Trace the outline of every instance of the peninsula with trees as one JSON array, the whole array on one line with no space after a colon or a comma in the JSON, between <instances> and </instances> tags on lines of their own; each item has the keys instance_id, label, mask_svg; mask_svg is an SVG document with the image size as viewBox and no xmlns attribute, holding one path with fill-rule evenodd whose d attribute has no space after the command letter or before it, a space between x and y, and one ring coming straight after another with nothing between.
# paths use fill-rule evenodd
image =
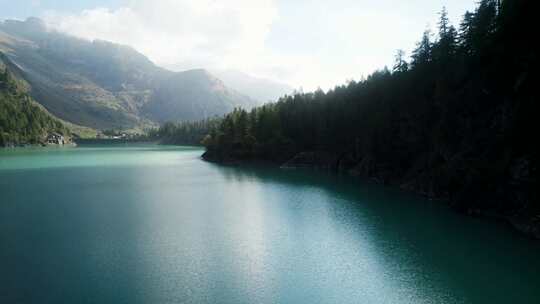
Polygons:
<instances>
[{"instance_id":1,"label":"peninsula with trees","mask_svg":"<svg viewBox=\"0 0 540 304\"><path fill-rule=\"evenodd\" d=\"M353 81L326 92L298 93L282 97L277 101L248 111L238 108L217 121L212 120L180 125L166 125L159 131L179 144L200 141L207 148L203 159L223 163L234 163L250 161L267 161L286 167L308 167L323 168L363 177L435 198L448 200L458 211L473 215L486 215L507 220L524 233L540 238L540 203L538 199L538 150L537 119L540 115L536 75L539 69L538 45L534 40L537 35L535 14L538 2L523 0L502 1L482 0L474 11L465 14L461 23L456 27L449 22L446 10L442 10L436 34L426 31L408 61L403 51L397 51L395 63L391 69L385 68L358 82Z\"/></svg>"}]
</instances>

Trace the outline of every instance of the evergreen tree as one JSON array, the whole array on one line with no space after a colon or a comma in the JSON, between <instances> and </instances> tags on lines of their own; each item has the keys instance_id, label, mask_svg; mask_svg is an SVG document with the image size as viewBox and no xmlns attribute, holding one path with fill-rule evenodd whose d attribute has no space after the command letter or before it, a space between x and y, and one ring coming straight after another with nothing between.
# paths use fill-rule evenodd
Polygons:
<instances>
[{"instance_id":1,"label":"evergreen tree","mask_svg":"<svg viewBox=\"0 0 540 304\"><path fill-rule=\"evenodd\" d=\"M397 50L395 57L395 62L393 68L393 72L402 73L407 72L409 68L409 66L406 60L405 59L405 51L401 50Z\"/></svg>"},{"instance_id":2,"label":"evergreen tree","mask_svg":"<svg viewBox=\"0 0 540 304\"><path fill-rule=\"evenodd\" d=\"M412 64L413 68L424 66L428 64L432 61L432 43L430 39L431 33L428 29L423 34L421 41L417 45L417 47L413 51L412 56Z\"/></svg>"},{"instance_id":3,"label":"evergreen tree","mask_svg":"<svg viewBox=\"0 0 540 304\"><path fill-rule=\"evenodd\" d=\"M449 64L451 64L456 55L457 51L457 32L455 28L450 24L447 11L444 6L440 14L439 27L439 39L437 43L433 46L433 54L434 60L438 62L439 67L444 68L448 67Z\"/></svg>"},{"instance_id":4,"label":"evergreen tree","mask_svg":"<svg viewBox=\"0 0 540 304\"><path fill-rule=\"evenodd\" d=\"M472 45L473 51L477 53L486 50L489 46L493 38L493 34L495 33L497 21L497 4L495 0L482 0L479 6L476 10L472 28L473 29L471 37L472 39Z\"/></svg>"},{"instance_id":5,"label":"evergreen tree","mask_svg":"<svg viewBox=\"0 0 540 304\"><path fill-rule=\"evenodd\" d=\"M460 25L458 37L458 45L462 53L466 56L473 55L474 51L473 46L474 20L475 16L472 12L467 11L464 16Z\"/></svg>"},{"instance_id":6,"label":"evergreen tree","mask_svg":"<svg viewBox=\"0 0 540 304\"><path fill-rule=\"evenodd\" d=\"M440 15L439 24L438 22L439 28L439 34L441 37L445 35L449 30L450 24L448 17L448 13L446 7L443 7L443 8L439 15Z\"/></svg>"}]
</instances>

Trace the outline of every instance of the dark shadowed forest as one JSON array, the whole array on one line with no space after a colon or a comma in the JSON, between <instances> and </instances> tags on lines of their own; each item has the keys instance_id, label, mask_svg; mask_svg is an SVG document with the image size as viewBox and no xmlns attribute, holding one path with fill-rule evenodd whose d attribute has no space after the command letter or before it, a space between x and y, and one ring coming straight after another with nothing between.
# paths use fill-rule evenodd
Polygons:
<instances>
[{"instance_id":1,"label":"dark shadowed forest","mask_svg":"<svg viewBox=\"0 0 540 304\"><path fill-rule=\"evenodd\" d=\"M221 162L263 160L294 167L302 166L326 168L374 179L382 183L391 184L436 198L447 198L459 210L473 214L491 214L511 219L514 224L531 233L539 233L533 226L539 222L540 207L536 185L538 161L536 119L539 115L535 75L538 70L537 28L535 17L538 2L525 0L504 1L482 0L473 12L467 12L459 25L451 25L445 9L441 10L437 30L424 32L409 60L403 51L397 50L394 66L380 70L358 82L352 81L327 92L298 93L249 111L238 109L220 119L179 125L166 125L158 132L170 142L195 143L202 141L207 150L205 159Z\"/></svg>"}]
</instances>

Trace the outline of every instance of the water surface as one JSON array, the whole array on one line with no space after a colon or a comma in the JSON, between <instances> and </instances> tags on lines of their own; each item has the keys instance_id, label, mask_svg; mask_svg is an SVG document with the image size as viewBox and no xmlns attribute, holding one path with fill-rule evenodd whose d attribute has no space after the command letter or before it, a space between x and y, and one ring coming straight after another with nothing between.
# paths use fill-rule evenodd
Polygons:
<instances>
[{"instance_id":1,"label":"water surface","mask_svg":"<svg viewBox=\"0 0 540 304\"><path fill-rule=\"evenodd\" d=\"M394 190L346 178L310 172L290 171L268 168L238 168L215 165L200 160L201 150L196 148L149 146L87 147L67 149L20 149L0 151L0 303L344 303L540 303L540 248L538 243L521 237L503 224L461 216L451 212L440 203L432 202Z\"/></svg>"}]
</instances>

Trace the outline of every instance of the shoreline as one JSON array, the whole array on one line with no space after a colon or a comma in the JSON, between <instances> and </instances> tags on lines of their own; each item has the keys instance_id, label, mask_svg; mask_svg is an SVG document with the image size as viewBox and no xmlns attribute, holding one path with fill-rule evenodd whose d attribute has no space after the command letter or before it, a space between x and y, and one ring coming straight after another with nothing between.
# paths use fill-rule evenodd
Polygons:
<instances>
[{"instance_id":1,"label":"shoreline","mask_svg":"<svg viewBox=\"0 0 540 304\"><path fill-rule=\"evenodd\" d=\"M201 155L201 159L208 162L226 166L237 166L262 165L285 170L291 170L304 169L335 174L343 174L350 177L357 178L365 177L364 182L366 180L375 184L380 184L409 193L418 195L430 200L435 200L443 202L450 207L450 209L459 214L465 216L494 220L506 224L521 235L531 240L536 241L540 240L540 218L520 215L508 215L492 210L462 206L462 203L458 203L449 196L437 195L432 192L417 189L410 184L404 183L396 183L389 181L385 181L373 176L365 176L351 170L340 170L340 168L332 168L332 166L322 166L314 164L294 164L292 161L304 152L298 153L290 160L283 163L278 162L253 159L245 160L229 158L225 160L212 156L212 153L207 150Z\"/></svg>"},{"instance_id":2,"label":"shoreline","mask_svg":"<svg viewBox=\"0 0 540 304\"><path fill-rule=\"evenodd\" d=\"M45 148L49 147L53 148L60 147L67 147L65 148L72 147L76 147L79 145L75 142L70 142L72 143L60 144L41 144L43 143L37 144L22 144L4 145L0 146L0 149L9 149L28 148Z\"/></svg>"}]
</instances>

